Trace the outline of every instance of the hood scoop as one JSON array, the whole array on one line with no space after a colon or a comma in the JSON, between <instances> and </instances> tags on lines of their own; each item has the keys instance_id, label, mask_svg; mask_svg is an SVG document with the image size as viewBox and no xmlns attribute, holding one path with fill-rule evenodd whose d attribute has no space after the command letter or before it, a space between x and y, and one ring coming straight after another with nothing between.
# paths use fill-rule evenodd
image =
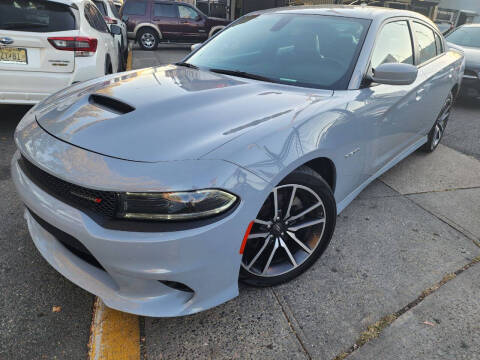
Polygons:
<instances>
[{"instance_id":1,"label":"hood scoop","mask_svg":"<svg viewBox=\"0 0 480 360\"><path fill-rule=\"evenodd\" d=\"M133 106L121 101L114 98L103 95L97 94L91 94L89 97L89 103L94 106L101 108L103 110L111 112L120 115L129 113L135 110Z\"/></svg>"}]
</instances>

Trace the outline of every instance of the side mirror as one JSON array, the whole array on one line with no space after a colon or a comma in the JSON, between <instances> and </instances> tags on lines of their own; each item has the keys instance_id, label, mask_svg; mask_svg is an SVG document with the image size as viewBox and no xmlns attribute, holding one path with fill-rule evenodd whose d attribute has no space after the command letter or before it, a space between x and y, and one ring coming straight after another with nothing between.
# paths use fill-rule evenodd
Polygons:
<instances>
[{"instance_id":1,"label":"side mirror","mask_svg":"<svg viewBox=\"0 0 480 360\"><path fill-rule=\"evenodd\" d=\"M127 21L128 23L129 17L127 15L123 15L121 19L122 21L126 23Z\"/></svg>"},{"instance_id":2,"label":"side mirror","mask_svg":"<svg viewBox=\"0 0 480 360\"><path fill-rule=\"evenodd\" d=\"M191 46L191 52L194 52L195 51L202 46L202 43L197 43L192 45Z\"/></svg>"},{"instance_id":3,"label":"side mirror","mask_svg":"<svg viewBox=\"0 0 480 360\"><path fill-rule=\"evenodd\" d=\"M373 71L373 75L371 76L371 80L376 83L382 84L393 85L408 85L412 84L416 80L418 73L418 69L414 66L409 64L397 63L386 63L380 65L375 69Z\"/></svg>"},{"instance_id":4,"label":"side mirror","mask_svg":"<svg viewBox=\"0 0 480 360\"><path fill-rule=\"evenodd\" d=\"M121 35L122 31L121 33L121 28L117 25L112 24L111 26L110 24L110 31L112 35Z\"/></svg>"}]
</instances>

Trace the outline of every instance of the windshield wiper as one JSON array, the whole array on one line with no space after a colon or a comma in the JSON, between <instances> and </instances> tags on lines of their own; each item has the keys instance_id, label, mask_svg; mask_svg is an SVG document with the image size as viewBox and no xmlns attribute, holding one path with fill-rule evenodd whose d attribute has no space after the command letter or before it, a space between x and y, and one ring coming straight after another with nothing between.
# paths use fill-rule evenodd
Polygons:
<instances>
[{"instance_id":1,"label":"windshield wiper","mask_svg":"<svg viewBox=\"0 0 480 360\"><path fill-rule=\"evenodd\" d=\"M175 64L175 65L180 66L182 66L194 69L199 69L198 66L185 62L178 62L176 63Z\"/></svg>"},{"instance_id":2,"label":"windshield wiper","mask_svg":"<svg viewBox=\"0 0 480 360\"><path fill-rule=\"evenodd\" d=\"M274 79L259 75L253 74L247 72L235 70L219 69L211 68L213 69L209 69L209 71L216 73L241 77L251 79L262 81L275 83L279 83L279 81Z\"/></svg>"}]
</instances>

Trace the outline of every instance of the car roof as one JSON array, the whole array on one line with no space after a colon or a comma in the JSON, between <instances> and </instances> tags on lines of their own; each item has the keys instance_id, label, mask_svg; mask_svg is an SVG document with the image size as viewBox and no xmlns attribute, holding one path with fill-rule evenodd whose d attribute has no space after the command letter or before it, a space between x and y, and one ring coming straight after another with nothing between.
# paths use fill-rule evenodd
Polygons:
<instances>
[{"instance_id":1,"label":"car roof","mask_svg":"<svg viewBox=\"0 0 480 360\"><path fill-rule=\"evenodd\" d=\"M346 17L370 19L371 20L381 20L393 17L410 17L419 19L433 24L431 20L425 16L419 13L413 11L381 7L361 5L351 6L353 5L317 5L315 6L295 6L276 8L254 12L250 14L281 13L305 14L320 15L324 15Z\"/></svg>"}]
</instances>

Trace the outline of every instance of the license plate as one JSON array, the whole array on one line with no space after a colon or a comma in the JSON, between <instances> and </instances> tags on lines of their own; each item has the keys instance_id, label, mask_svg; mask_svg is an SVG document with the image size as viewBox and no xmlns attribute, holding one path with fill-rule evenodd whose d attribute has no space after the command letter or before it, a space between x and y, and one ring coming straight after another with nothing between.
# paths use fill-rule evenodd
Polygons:
<instances>
[{"instance_id":1,"label":"license plate","mask_svg":"<svg viewBox=\"0 0 480 360\"><path fill-rule=\"evenodd\" d=\"M14 48L0 47L0 63L4 63L27 64L27 50L23 48Z\"/></svg>"}]
</instances>

